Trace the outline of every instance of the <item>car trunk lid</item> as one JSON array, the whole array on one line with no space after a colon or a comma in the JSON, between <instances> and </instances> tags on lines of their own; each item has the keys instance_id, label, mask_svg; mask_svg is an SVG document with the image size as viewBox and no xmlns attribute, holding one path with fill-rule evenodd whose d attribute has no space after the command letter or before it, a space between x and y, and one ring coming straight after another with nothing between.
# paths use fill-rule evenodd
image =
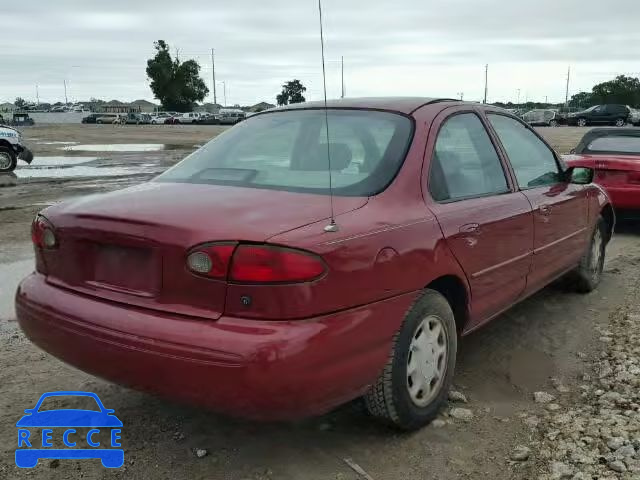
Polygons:
<instances>
[{"instance_id":1,"label":"car trunk lid","mask_svg":"<svg viewBox=\"0 0 640 480\"><path fill-rule=\"evenodd\" d=\"M223 186L152 182L124 190L85 198L51 207L43 213L54 225L59 244L57 250L44 250L43 255L48 281L53 284L117 302L191 316L217 319L224 311L226 281L198 277L188 271L185 263L188 250L198 244L214 241L264 242L273 236L329 217L329 196ZM337 215L362 207L367 201L367 197L339 197L334 199L334 207Z\"/></svg>"}]
</instances>

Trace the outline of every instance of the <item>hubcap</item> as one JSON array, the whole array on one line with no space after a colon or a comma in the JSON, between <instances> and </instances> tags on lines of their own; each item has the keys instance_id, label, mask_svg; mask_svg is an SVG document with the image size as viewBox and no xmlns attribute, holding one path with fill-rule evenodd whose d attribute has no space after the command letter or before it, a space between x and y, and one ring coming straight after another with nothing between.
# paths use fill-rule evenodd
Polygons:
<instances>
[{"instance_id":1,"label":"hubcap","mask_svg":"<svg viewBox=\"0 0 640 480\"><path fill-rule=\"evenodd\" d=\"M582 119L581 118L578 122L579 126L584 126L586 125L586 121Z\"/></svg>"},{"instance_id":2,"label":"hubcap","mask_svg":"<svg viewBox=\"0 0 640 480\"><path fill-rule=\"evenodd\" d=\"M616 122L616 126L620 127L624 125L624 122L621 120L617 120Z\"/></svg>"},{"instance_id":3,"label":"hubcap","mask_svg":"<svg viewBox=\"0 0 640 480\"><path fill-rule=\"evenodd\" d=\"M602 251L602 242L603 244L602 235L600 229L597 229L594 235L591 248L591 265L590 265L593 275L597 274L599 271L601 261Z\"/></svg>"},{"instance_id":4,"label":"hubcap","mask_svg":"<svg viewBox=\"0 0 640 480\"><path fill-rule=\"evenodd\" d=\"M431 315L422 320L412 336L407 363L407 386L411 399L416 406L423 407L429 404L437 394L444 380L447 364L447 334L441 319L436 316Z\"/></svg>"},{"instance_id":5,"label":"hubcap","mask_svg":"<svg viewBox=\"0 0 640 480\"><path fill-rule=\"evenodd\" d=\"M11 158L8 154L4 152L0 152L0 170L8 170L11 165Z\"/></svg>"}]
</instances>

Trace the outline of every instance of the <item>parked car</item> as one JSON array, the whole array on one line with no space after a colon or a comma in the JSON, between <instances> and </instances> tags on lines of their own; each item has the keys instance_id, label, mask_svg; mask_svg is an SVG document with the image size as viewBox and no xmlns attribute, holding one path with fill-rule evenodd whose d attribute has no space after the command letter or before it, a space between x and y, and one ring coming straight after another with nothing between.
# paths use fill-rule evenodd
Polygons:
<instances>
[{"instance_id":1,"label":"parked car","mask_svg":"<svg viewBox=\"0 0 640 480\"><path fill-rule=\"evenodd\" d=\"M606 104L593 106L585 110L569 114L566 121L570 125L584 126L591 125L614 125L618 127L622 127L627 123L630 112L626 105L616 104Z\"/></svg>"},{"instance_id":2,"label":"parked car","mask_svg":"<svg viewBox=\"0 0 640 480\"><path fill-rule=\"evenodd\" d=\"M115 124L120 122L120 120L121 114L116 114L107 113L103 114L99 114L101 115L97 117L96 118L95 122L98 124Z\"/></svg>"},{"instance_id":3,"label":"parked car","mask_svg":"<svg viewBox=\"0 0 640 480\"><path fill-rule=\"evenodd\" d=\"M596 128L587 132L572 153L564 158L568 165L579 167L587 167L595 170L595 182L606 189L613 205L620 216L637 216L640 212L640 129Z\"/></svg>"},{"instance_id":4,"label":"parked car","mask_svg":"<svg viewBox=\"0 0 640 480\"><path fill-rule=\"evenodd\" d=\"M246 115L244 111L237 109L221 109L218 115L220 124L230 124L232 125L238 123L246 118Z\"/></svg>"},{"instance_id":5,"label":"parked car","mask_svg":"<svg viewBox=\"0 0 640 480\"><path fill-rule=\"evenodd\" d=\"M187 112L185 113L178 114L173 117L175 121L174 123L187 124L196 124L202 115L198 112Z\"/></svg>"},{"instance_id":6,"label":"parked car","mask_svg":"<svg viewBox=\"0 0 640 480\"><path fill-rule=\"evenodd\" d=\"M0 116L0 174L12 172L17 166L18 160L22 160L29 164L31 163L34 157L32 153L25 143L22 134L17 129L1 124L3 123L2 116Z\"/></svg>"},{"instance_id":7,"label":"parked car","mask_svg":"<svg viewBox=\"0 0 640 480\"><path fill-rule=\"evenodd\" d=\"M49 353L85 371L125 385L243 417L284 419L319 414L362 395L371 414L404 429L416 429L430 422L446 402L455 367L459 335L465 335L563 275L581 293L595 289L601 278L606 248L614 227L614 214L605 190L590 183L593 170L581 167L564 169L559 157L532 128L500 108L437 98L342 99L338 101L302 103L258 114L216 138L149 183L114 192L58 203L43 210L32 223L37 269L20 283L16 296L17 319L26 336ZM327 145L325 127L328 123L332 137Z\"/></svg>"},{"instance_id":8,"label":"parked car","mask_svg":"<svg viewBox=\"0 0 640 480\"><path fill-rule=\"evenodd\" d=\"M173 125L178 124L180 123L179 118L183 115L181 114L176 114L168 117L164 119L164 124L171 124Z\"/></svg>"},{"instance_id":9,"label":"parked car","mask_svg":"<svg viewBox=\"0 0 640 480\"><path fill-rule=\"evenodd\" d=\"M86 124L95 124L98 118L104 116L104 114L98 113L93 113L86 116L81 119L81 123Z\"/></svg>"},{"instance_id":10,"label":"parked car","mask_svg":"<svg viewBox=\"0 0 640 480\"><path fill-rule=\"evenodd\" d=\"M556 111L549 109L534 109L524 114L522 117L524 121L533 126L544 126L557 127L559 124Z\"/></svg>"},{"instance_id":11,"label":"parked car","mask_svg":"<svg viewBox=\"0 0 640 480\"><path fill-rule=\"evenodd\" d=\"M631 108L629 106L630 114L628 120L628 122L635 126L640 126L640 110Z\"/></svg>"},{"instance_id":12,"label":"parked car","mask_svg":"<svg viewBox=\"0 0 640 480\"><path fill-rule=\"evenodd\" d=\"M152 121L150 115L145 114L141 113L129 112L131 113L120 115L119 119L119 123L124 124L136 124L134 125L148 124Z\"/></svg>"},{"instance_id":13,"label":"parked car","mask_svg":"<svg viewBox=\"0 0 640 480\"><path fill-rule=\"evenodd\" d=\"M158 112L156 113L151 115L150 123L155 125L156 124L163 124L167 118L171 117L171 114L167 112Z\"/></svg>"},{"instance_id":14,"label":"parked car","mask_svg":"<svg viewBox=\"0 0 640 480\"><path fill-rule=\"evenodd\" d=\"M218 116L212 113L203 113L198 120L197 124L213 124L215 125L220 124L220 120Z\"/></svg>"}]
</instances>

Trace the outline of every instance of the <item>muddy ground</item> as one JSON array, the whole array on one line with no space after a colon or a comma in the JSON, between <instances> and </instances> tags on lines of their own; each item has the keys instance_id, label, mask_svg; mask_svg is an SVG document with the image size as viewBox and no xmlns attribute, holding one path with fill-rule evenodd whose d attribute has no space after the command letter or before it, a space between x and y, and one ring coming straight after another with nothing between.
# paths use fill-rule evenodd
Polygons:
<instances>
[{"instance_id":1,"label":"muddy ground","mask_svg":"<svg viewBox=\"0 0 640 480\"><path fill-rule=\"evenodd\" d=\"M39 159L63 156L62 160L36 162L35 170L52 170L46 174L22 171L15 180L16 186L0 188L0 478L247 479L367 479L348 464L356 462L371 479L537 479L546 464L533 456L526 462L509 461L514 445L529 445L535 433L524 422L544 407L533 402L532 393L539 390L554 391L550 378L557 377L572 391L576 391L582 374L597 358L599 333L617 312L636 297L629 295L640 274L640 225L623 224L610 247L603 282L597 291L586 296L568 292L560 285L551 286L507 312L485 328L462 340L454 387L465 394L475 419L465 423L445 416L446 426L438 428L431 426L412 434L400 434L375 424L354 404L322 417L295 423L268 424L247 422L172 403L98 380L63 364L31 345L17 328L11 299L18 281L32 269L33 262L28 227L34 214L45 205L70 197L119 188L149 179L221 131L223 127L156 126L134 127L52 125L38 126L23 131ZM115 471L104 469L97 460L73 461L41 461L33 471L16 469L13 457L17 442L16 422L24 409L32 406L43 392L59 390L93 390L123 422L124 468ZM160 144L168 147L142 152L60 150L71 145L114 144ZM561 153L575 146L584 129L559 128L540 130ZM77 167L90 168L90 177L68 177L62 171ZM198 449L207 451L201 459L194 453Z\"/></svg>"}]
</instances>

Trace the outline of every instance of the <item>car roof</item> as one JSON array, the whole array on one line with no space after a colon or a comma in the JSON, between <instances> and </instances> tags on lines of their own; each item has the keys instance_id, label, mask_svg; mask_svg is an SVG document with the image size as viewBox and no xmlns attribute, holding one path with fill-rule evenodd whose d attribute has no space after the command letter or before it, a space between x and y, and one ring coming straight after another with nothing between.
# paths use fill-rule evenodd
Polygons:
<instances>
[{"instance_id":1,"label":"car roof","mask_svg":"<svg viewBox=\"0 0 640 480\"><path fill-rule=\"evenodd\" d=\"M596 139L599 138L611 136L620 137L640 137L640 129L630 128L608 127L604 127L600 128L593 128L586 133L573 151L573 153L580 154L584 154L591 153L588 148L591 142ZM615 153L613 152L597 152L600 153Z\"/></svg>"},{"instance_id":2,"label":"car roof","mask_svg":"<svg viewBox=\"0 0 640 480\"><path fill-rule=\"evenodd\" d=\"M327 100L327 108L334 108L359 109L370 109L394 111L406 114L410 114L419 108L425 105L443 102L472 103L470 102L461 102L457 100L445 98L419 97L363 97L359 98L353 98L335 99ZM298 109L311 109L324 108L326 102L322 101L314 101L310 102L298 103L279 107L269 111L295 110Z\"/></svg>"}]
</instances>

